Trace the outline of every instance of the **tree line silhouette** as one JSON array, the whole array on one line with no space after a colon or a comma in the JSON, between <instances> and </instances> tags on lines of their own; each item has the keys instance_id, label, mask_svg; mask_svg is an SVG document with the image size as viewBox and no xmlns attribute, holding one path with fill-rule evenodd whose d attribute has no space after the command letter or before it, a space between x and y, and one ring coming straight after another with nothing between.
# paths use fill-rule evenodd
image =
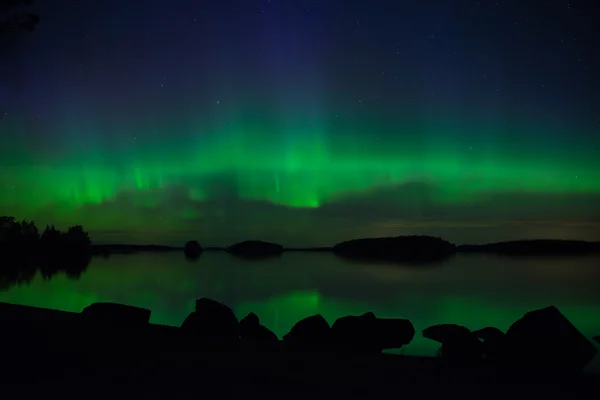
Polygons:
<instances>
[{"instance_id":1,"label":"tree line silhouette","mask_svg":"<svg viewBox=\"0 0 600 400\"><path fill-rule=\"evenodd\" d=\"M0 3L0 34L6 34L12 31L21 30L32 32L38 24L40 20L39 14L31 11L30 8L33 4L33 0L2 0Z\"/></svg>"},{"instance_id":2,"label":"tree line silhouette","mask_svg":"<svg viewBox=\"0 0 600 400\"><path fill-rule=\"evenodd\" d=\"M45 280L60 272L64 272L67 276L78 279L90 263L92 252L92 243L87 232L79 225L71 227L66 231L62 232L53 225L46 226L41 234L33 221L24 220L19 221L9 216L1 216L0 221L0 290L6 289L15 284L29 283L39 271Z\"/></svg>"}]
</instances>

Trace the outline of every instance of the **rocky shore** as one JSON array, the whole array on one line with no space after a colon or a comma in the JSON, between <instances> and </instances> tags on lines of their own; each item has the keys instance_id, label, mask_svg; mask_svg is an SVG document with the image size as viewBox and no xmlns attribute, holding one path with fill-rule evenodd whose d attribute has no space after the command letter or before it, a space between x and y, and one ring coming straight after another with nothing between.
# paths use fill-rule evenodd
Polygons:
<instances>
[{"instance_id":1,"label":"rocky shore","mask_svg":"<svg viewBox=\"0 0 600 400\"><path fill-rule=\"evenodd\" d=\"M259 323L259 318L252 313L238 321L230 307L203 297L179 328L148 323L152 311L118 304L95 303L78 313L73 313L0 303L0 340L4 367L0 379L6 393L22 393L24 386L32 393L59 393L62 397L81 396L99 398L115 392L143 398L188 398L208 395L212 398L247 396L275 398L325 397L364 398L408 395L429 398L452 395L467 398L541 397L548 398L586 398L600 389L598 376L581 373L582 369L596 353L596 348L554 306L528 312L504 333L491 327L475 332L456 325L437 325L416 333L410 321L402 319L380 319L371 313L340 318L331 327L319 314L300 321L281 339ZM417 333L441 343L439 357L418 357L383 354L381 350L406 346Z\"/></svg>"}]
</instances>

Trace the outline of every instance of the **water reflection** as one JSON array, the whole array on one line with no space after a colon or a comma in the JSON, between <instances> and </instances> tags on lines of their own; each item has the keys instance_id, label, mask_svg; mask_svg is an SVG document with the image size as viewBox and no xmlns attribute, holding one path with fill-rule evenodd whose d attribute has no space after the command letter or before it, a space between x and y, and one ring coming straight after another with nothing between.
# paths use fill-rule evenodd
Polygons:
<instances>
[{"instance_id":1,"label":"water reflection","mask_svg":"<svg viewBox=\"0 0 600 400\"><path fill-rule=\"evenodd\" d=\"M271 258L256 262L239 259L225 253L207 252L198 262L188 263L180 253L143 253L128 255L115 255L109 258L96 258L78 281L68 279L64 273L57 274L50 280L45 280L38 274L29 283L9 288L0 294L1 301L73 311L79 311L94 301L113 301L152 309L152 322L179 326L193 308L196 297L209 297L229 304L240 318L252 310L261 318L262 323L281 337L300 319L320 312L330 323L340 316L371 311L382 318L399 317L411 319L417 330L439 323L456 323L475 329L491 325L504 330L527 311L552 304L557 306L587 336L600 334L600 258L596 256L558 259L500 258L488 255L458 255L435 267L405 268L396 265L349 263L327 253L286 253L280 258ZM437 344L417 336L406 352L412 354L434 354Z\"/></svg>"}]
</instances>

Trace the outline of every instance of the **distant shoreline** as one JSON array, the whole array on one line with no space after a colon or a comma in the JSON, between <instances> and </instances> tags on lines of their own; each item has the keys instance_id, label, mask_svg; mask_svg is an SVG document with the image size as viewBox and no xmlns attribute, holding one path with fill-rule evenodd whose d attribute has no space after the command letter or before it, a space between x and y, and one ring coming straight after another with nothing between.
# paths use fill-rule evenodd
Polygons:
<instances>
[{"instance_id":1,"label":"distant shoreline","mask_svg":"<svg viewBox=\"0 0 600 400\"><path fill-rule=\"evenodd\" d=\"M576 255L593 254L600 253L600 241L559 240L553 239L537 239L533 240L522 240L490 243L477 245L467 244L455 246L453 254L463 254L482 253L504 255ZM92 244L92 255L129 254L143 252L155 252L159 253L170 252L183 252L184 246L150 245L118 244ZM325 246L321 247L297 247L283 248L283 252L335 252L335 246ZM204 247L203 252L227 252L227 247Z\"/></svg>"},{"instance_id":2,"label":"distant shoreline","mask_svg":"<svg viewBox=\"0 0 600 400\"><path fill-rule=\"evenodd\" d=\"M97 244L92 246L92 251L93 255L101 255L106 253L111 254L127 254L141 252L170 252L183 251L184 247L180 246L152 245L138 245L116 244ZM333 246L329 247L316 247L294 248L284 248L283 252L333 252ZM203 248L203 252L227 252L227 247L208 247Z\"/></svg>"}]
</instances>

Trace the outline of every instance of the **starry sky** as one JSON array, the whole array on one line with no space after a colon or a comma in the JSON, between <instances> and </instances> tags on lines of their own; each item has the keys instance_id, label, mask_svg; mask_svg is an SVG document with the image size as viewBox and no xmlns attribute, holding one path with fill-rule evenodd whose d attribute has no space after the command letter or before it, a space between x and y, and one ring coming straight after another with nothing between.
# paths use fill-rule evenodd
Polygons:
<instances>
[{"instance_id":1,"label":"starry sky","mask_svg":"<svg viewBox=\"0 0 600 400\"><path fill-rule=\"evenodd\" d=\"M193 238L207 245L225 245L244 239L273 240L288 246L328 245L348 238L413 234L437 235L459 244L530 238L558 238L600 240L600 56L595 21L600 14L594 1L296 0L147 0L139 3L110 0L38 0L33 7L42 18L36 31L0 40L0 213L60 227L82 223L96 243L151 243L178 244Z\"/></svg>"}]
</instances>

